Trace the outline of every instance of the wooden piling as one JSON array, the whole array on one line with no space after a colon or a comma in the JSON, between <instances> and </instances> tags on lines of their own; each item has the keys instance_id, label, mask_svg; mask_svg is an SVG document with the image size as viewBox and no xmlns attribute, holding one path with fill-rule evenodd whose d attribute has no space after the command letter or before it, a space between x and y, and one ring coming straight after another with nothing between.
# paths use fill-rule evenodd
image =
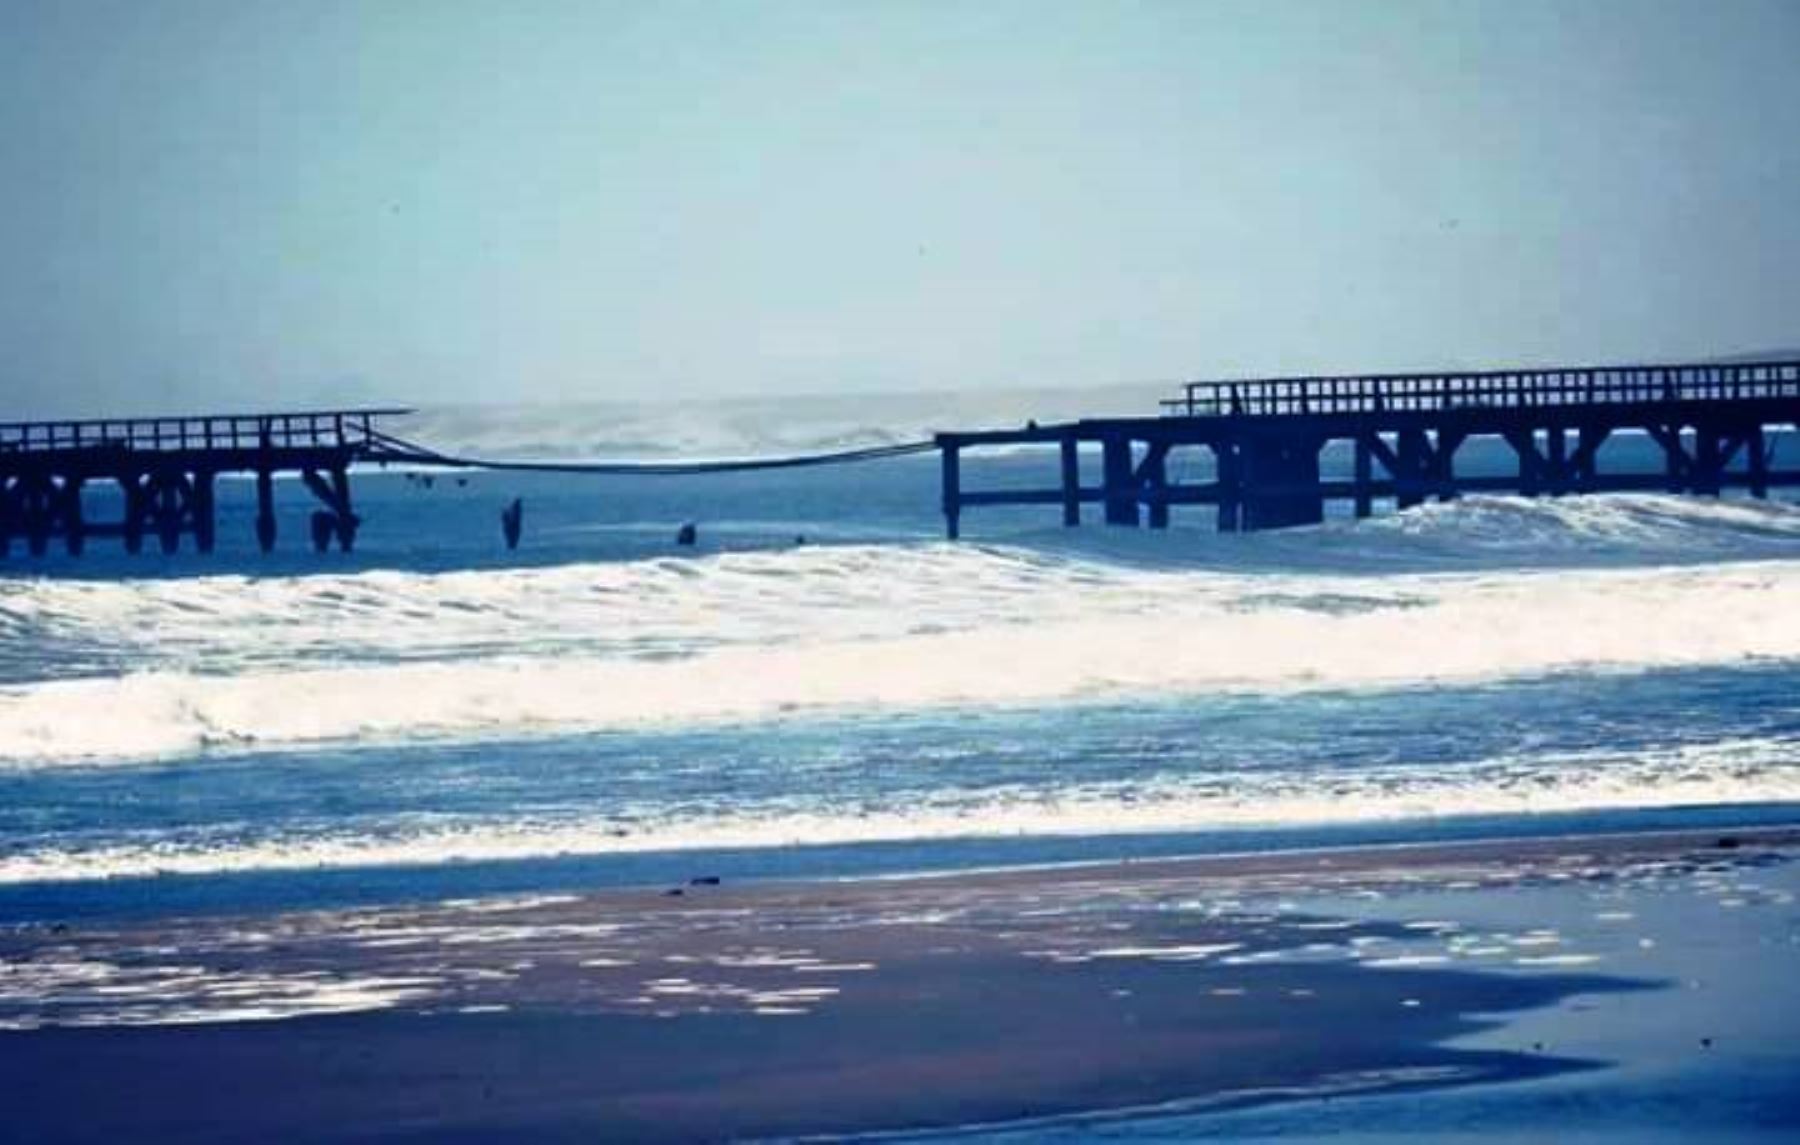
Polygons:
<instances>
[{"instance_id":1,"label":"wooden piling","mask_svg":"<svg viewBox=\"0 0 1800 1145\"><path fill-rule=\"evenodd\" d=\"M1570 485L1568 472L1566 428L1559 424L1545 427L1546 447L1545 465L1548 472L1549 484L1548 492L1553 496L1559 496L1569 491Z\"/></svg>"},{"instance_id":2,"label":"wooden piling","mask_svg":"<svg viewBox=\"0 0 1800 1145\"><path fill-rule=\"evenodd\" d=\"M954 443L942 443L940 449L942 473L942 509L945 519L946 537L954 541L960 537L961 491L960 468L960 446Z\"/></svg>"},{"instance_id":3,"label":"wooden piling","mask_svg":"<svg viewBox=\"0 0 1800 1145\"><path fill-rule=\"evenodd\" d=\"M1137 527L1139 523L1138 492L1134 479L1131 440L1119 435L1109 435L1102 439L1104 519L1109 526Z\"/></svg>"},{"instance_id":4,"label":"wooden piling","mask_svg":"<svg viewBox=\"0 0 1800 1145\"><path fill-rule=\"evenodd\" d=\"M1430 443L1423 430L1409 427L1398 432L1397 455L1400 471L1395 476L1397 508L1404 509L1414 507L1422 503L1426 496L1425 483L1426 468L1431 455Z\"/></svg>"},{"instance_id":5,"label":"wooden piling","mask_svg":"<svg viewBox=\"0 0 1800 1145\"><path fill-rule=\"evenodd\" d=\"M1079 447L1077 438L1072 435L1066 435L1059 442L1063 525L1072 527L1080 525L1080 480Z\"/></svg>"},{"instance_id":6,"label":"wooden piling","mask_svg":"<svg viewBox=\"0 0 1800 1145\"><path fill-rule=\"evenodd\" d=\"M1722 490L1721 473L1723 466L1723 445L1722 436L1717 427L1710 422L1701 422L1694 425L1695 443L1691 484L1693 492L1708 496L1718 496Z\"/></svg>"},{"instance_id":7,"label":"wooden piling","mask_svg":"<svg viewBox=\"0 0 1800 1145\"><path fill-rule=\"evenodd\" d=\"M1170 441L1150 441L1134 475L1139 495L1146 505L1148 526L1153 529L1167 529L1170 522L1170 508L1167 496L1167 458L1171 448Z\"/></svg>"},{"instance_id":8,"label":"wooden piling","mask_svg":"<svg viewBox=\"0 0 1800 1145\"><path fill-rule=\"evenodd\" d=\"M1353 472L1354 490L1354 515L1359 519L1371 517L1373 509L1372 476L1372 454L1366 435L1358 435L1354 444Z\"/></svg>"},{"instance_id":9,"label":"wooden piling","mask_svg":"<svg viewBox=\"0 0 1800 1145\"><path fill-rule=\"evenodd\" d=\"M1234 533L1246 526L1242 512L1242 497L1241 456L1236 442L1214 441L1212 445L1215 453L1216 491L1216 530L1221 533Z\"/></svg>"},{"instance_id":10,"label":"wooden piling","mask_svg":"<svg viewBox=\"0 0 1800 1145\"><path fill-rule=\"evenodd\" d=\"M256 470L257 513L255 521L255 532L260 550L266 554L273 550L277 536L277 527L273 499L273 468L266 462Z\"/></svg>"},{"instance_id":11,"label":"wooden piling","mask_svg":"<svg viewBox=\"0 0 1800 1145\"><path fill-rule=\"evenodd\" d=\"M1747 451L1747 464L1750 494L1756 499L1766 499L1768 495L1769 480L1768 453L1763 425L1753 424L1747 428L1744 447Z\"/></svg>"}]
</instances>

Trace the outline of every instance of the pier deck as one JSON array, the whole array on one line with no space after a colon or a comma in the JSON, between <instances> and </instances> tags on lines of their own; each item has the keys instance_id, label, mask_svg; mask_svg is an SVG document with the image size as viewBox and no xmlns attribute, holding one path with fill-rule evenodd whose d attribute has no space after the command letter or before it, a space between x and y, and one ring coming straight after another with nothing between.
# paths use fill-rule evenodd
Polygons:
<instances>
[{"instance_id":1,"label":"pier deck","mask_svg":"<svg viewBox=\"0 0 1800 1145\"><path fill-rule=\"evenodd\" d=\"M1734 486L1763 498L1771 487L1800 484L1800 469L1777 469L1769 459L1771 434L1800 426L1800 360L1721 364L1677 364L1191 382L1154 417L1089 419L1016 429L938 433L947 534L956 538L964 509L999 504L1060 504L1065 525L1080 524L1082 504L1100 503L1108 525L1167 527L1173 505L1211 506L1220 531L1254 530L1320 522L1328 500L1348 501L1357 517L1370 516L1376 501L1391 499L1399 508L1476 491L1545 495L1645 489L1713 495ZM1024 444L1055 445L1059 452L1058 482L1040 488L969 490L961 482L961 459L966 451ZM1665 462L1661 473L1605 472L1598 453L1612 434L1640 430L1660 447ZM1456 471L1457 450L1475 436L1501 439L1519 459L1515 474L1468 477ZM1211 454L1212 480L1186 483L1170 481L1168 459L1175 450L1197 448ZM1331 443L1346 443L1354 454L1349 478L1322 477L1320 453ZM1083 483L1079 453L1097 447L1102 459L1100 484Z\"/></svg>"}]
</instances>

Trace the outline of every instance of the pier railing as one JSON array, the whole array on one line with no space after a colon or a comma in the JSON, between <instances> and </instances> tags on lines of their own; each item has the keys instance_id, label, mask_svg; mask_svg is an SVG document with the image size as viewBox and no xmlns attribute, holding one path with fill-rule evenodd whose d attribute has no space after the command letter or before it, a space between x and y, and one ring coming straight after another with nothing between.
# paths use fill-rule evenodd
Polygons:
<instances>
[{"instance_id":1,"label":"pier railing","mask_svg":"<svg viewBox=\"0 0 1800 1145\"><path fill-rule=\"evenodd\" d=\"M1400 411L1435 412L1473 408L1525 409L1552 406L1800 398L1800 361L1772 361L1713 365L1676 365L1261 379L1187 383L1182 397L1161 402L1164 416L1193 417L1358 414Z\"/></svg>"},{"instance_id":2,"label":"pier railing","mask_svg":"<svg viewBox=\"0 0 1800 1145\"><path fill-rule=\"evenodd\" d=\"M141 451L253 450L264 447L296 449L364 448L377 443L376 419L411 412L396 408L293 412L269 414L102 419L0 423L0 451L23 453L95 449L118 449Z\"/></svg>"}]
</instances>

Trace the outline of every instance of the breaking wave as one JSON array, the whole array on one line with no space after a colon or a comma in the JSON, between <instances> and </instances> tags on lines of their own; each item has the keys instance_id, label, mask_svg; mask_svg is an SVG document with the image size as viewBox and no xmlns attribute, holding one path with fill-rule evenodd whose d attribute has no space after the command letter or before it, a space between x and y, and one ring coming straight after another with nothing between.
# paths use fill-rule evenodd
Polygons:
<instances>
[{"instance_id":1,"label":"breaking wave","mask_svg":"<svg viewBox=\"0 0 1800 1145\"><path fill-rule=\"evenodd\" d=\"M1750 738L1626 753L1590 750L1488 758L1421 771L1401 766L1371 766L1303 774L1237 772L1228 783L1210 775L1014 788L945 789L928 799L905 798L871 805L866 796L812 793L730 810L629 806L613 817L591 811L491 816L427 825L401 821L373 829L366 823L247 833L240 827L163 835L147 841L39 845L0 855L0 885L66 880L517 860L555 857L965 839L1149 834L1375 823L1445 816L1490 816L1800 801L1800 774L1791 740Z\"/></svg>"},{"instance_id":2,"label":"breaking wave","mask_svg":"<svg viewBox=\"0 0 1800 1145\"><path fill-rule=\"evenodd\" d=\"M1011 706L1200 693L1368 689L1592 671L1617 672L1800 659L1800 562L1764 560L1728 564L1403 573L1257 573L1006 548L931 544L829 548L525 570L115 582L0 581L0 632L8 649L0 695L0 758L14 765L161 758L204 750L475 739L780 719L799 713ZM1439 537L1446 523L1478 536L1497 512L1516 522L1517 508L1455 506L1391 527ZM1608 510L1632 529L1694 529L1630 505ZM1797 514L1755 509L1750 523L1786 537ZM1699 527L1739 529L1738 507L1715 506ZM1501 544L1517 542L1517 525L1502 530Z\"/></svg>"},{"instance_id":3,"label":"breaking wave","mask_svg":"<svg viewBox=\"0 0 1800 1145\"><path fill-rule=\"evenodd\" d=\"M403 435L448 453L524 459L686 460L822 452L919 440L942 428L1021 425L1029 418L1060 420L1102 413L1134 414L1153 408L1169 391L1170 383L1150 383L1055 389L1020 389L981 393L818 394L803 397L714 399L702 402L634 403L563 403L551 405L441 406L409 416L402 425Z\"/></svg>"}]
</instances>

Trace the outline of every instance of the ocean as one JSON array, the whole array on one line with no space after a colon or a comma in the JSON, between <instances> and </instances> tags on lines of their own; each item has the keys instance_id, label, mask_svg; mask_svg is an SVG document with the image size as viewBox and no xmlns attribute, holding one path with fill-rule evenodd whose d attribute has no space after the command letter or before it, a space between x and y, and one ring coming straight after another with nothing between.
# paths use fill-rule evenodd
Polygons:
<instances>
[{"instance_id":1,"label":"ocean","mask_svg":"<svg viewBox=\"0 0 1800 1145\"><path fill-rule=\"evenodd\" d=\"M278 552L255 552L250 484L222 482L219 552L127 555L100 539L82 556L0 561L0 924L295 908L725 877L843 877L1362 842L1399 842L1789 820L1800 803L1800 508L1785 502L1627 495L1535 500L1486 496L1276 533L1217 536L1205 512L1177 510L1171 531L1059 527L1054 508L975 509L957 543L942 539L936 458L925 454L850 467L683 477L373 471L353 474L363 527L355 554L310 552L305 489L281 482ZM420 418L402 432L443 450L538 458L739 456L892 442L994 413L991 398L948 406L842 399L799 423L792 403L743 401L712 410L457 410ZM1054 478L1054 456L1022 449L964 460L968 488ZM524 502L524 542L504 548L498 514L515 496ZM1600 463L1654 463L1642 441L1609 444ZM1463 457L1501 473L1508 457L1475 443ZM1170 476L1195 479L1205 463L1176 456ZM698 526L693 549L673 544L682 522Z\"/></svg>"}]
</instances>

